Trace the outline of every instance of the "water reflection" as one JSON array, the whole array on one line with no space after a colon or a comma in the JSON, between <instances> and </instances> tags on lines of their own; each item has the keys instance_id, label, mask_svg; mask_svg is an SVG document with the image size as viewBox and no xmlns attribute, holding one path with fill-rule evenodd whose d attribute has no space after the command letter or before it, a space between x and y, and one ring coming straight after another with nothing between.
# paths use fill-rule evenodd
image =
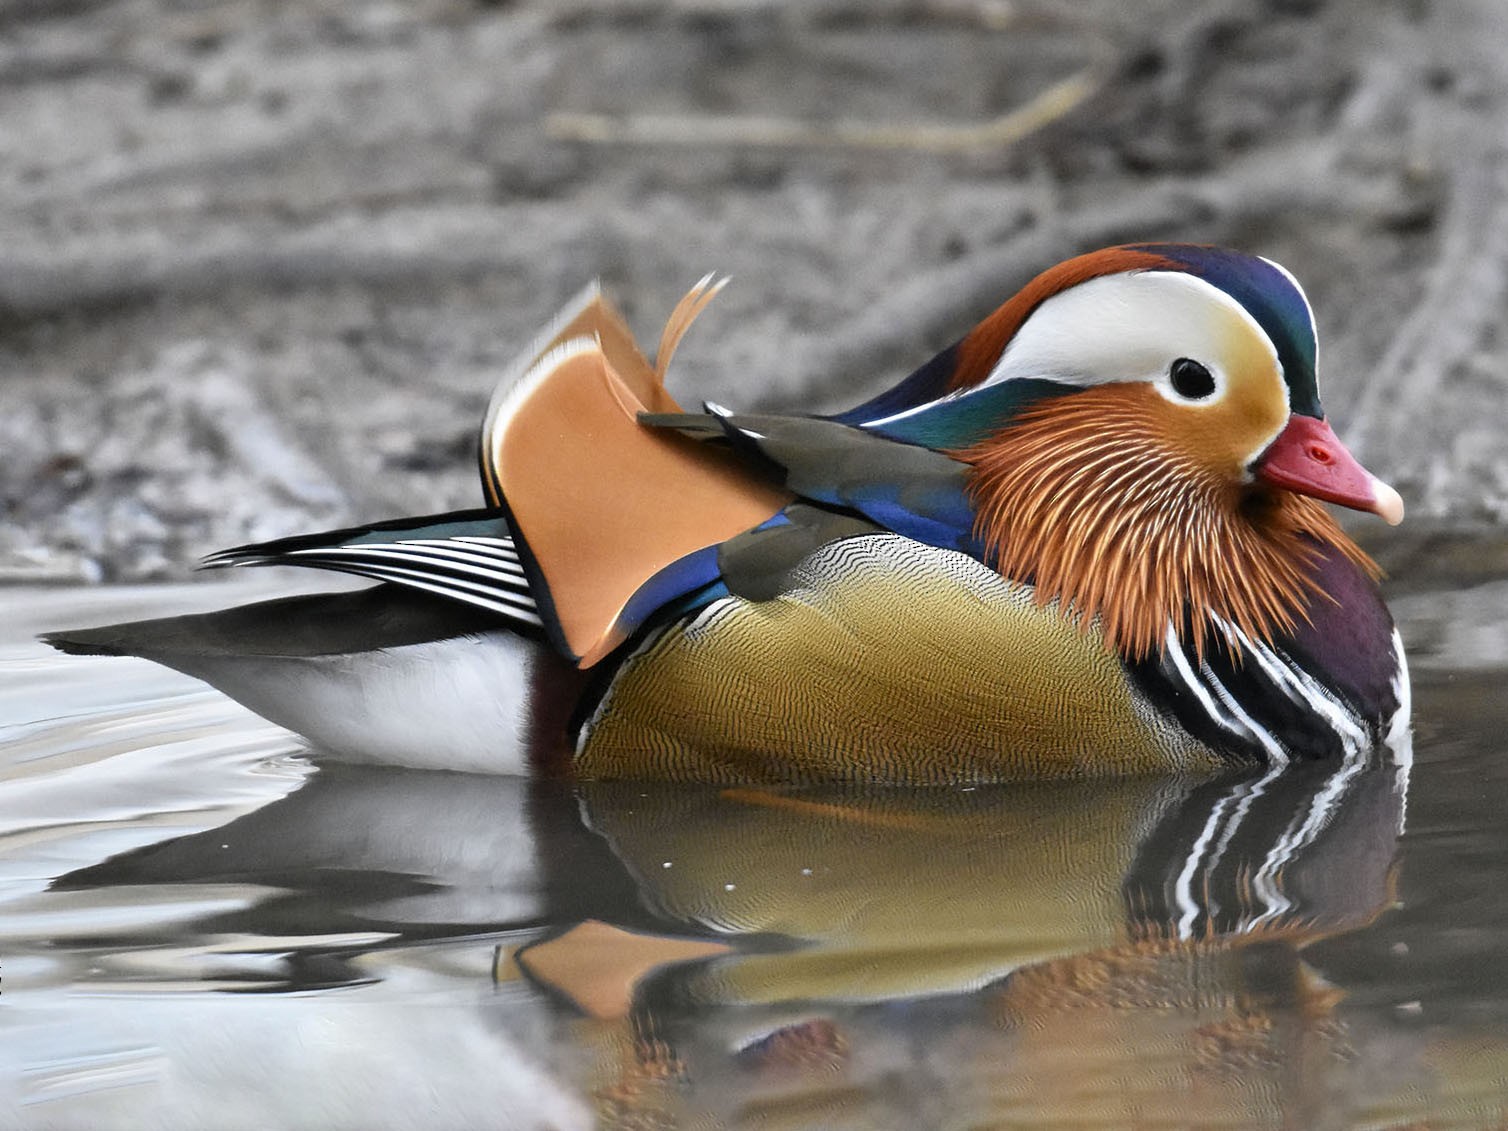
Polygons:
<instances>
[{"instance_id":1,"label":"water reflection","mask_svg":"<svg viewBox=\"0 0 1508 1131\"><path fill-rule=\"evenodd\" d=\"M329 766L312 773L291 738L164 668L53 656L29 640L44 628L236 603L221 590L12 592L0 618L0 1127L555 1127L965 1128L1035 1126L1508 1127L1508 838L1504 838L1508 543L1472 538L1384 546L1407 585L1392 596L1415 669L1417 763L1408 793L1393 771L1325 767L1206 780L1141 780L949 791L727 791L597 784L573 790L509 779Z\"/></svg>"},{"instance_id":2,"label":"water reflection","mask_svg":"<svg viewBox=\"0 0 1508 1131\"><path fill-rule=\"evenodd\" d=\"M1319 766L1202 780L1151 779L964 789L706 789L619 783L556 785L426 772L328 766L289 796L217 829L129 853L57 880L53 895L118 890L254 891L237 905L210 904L164 939L149 932L89 940L87 981L112 988L208 979L225 989L320 989L372 980L384 950L438 940L496 949L493 978L552 1000L563 1066L594 1099L603 1126L714 1119L771 1126L945 1126L976 1119L1030 1122L1072 1101L1073 1121L1184 1118L1191 1103L1206 1117L1276 1118L1335 1090L1364 1091L1352 1063L1358 1032L1336 1014L1345 994L1304 960L1311 943L1365 926L1392 905L1406 783L1394 769Z\"/></svg>"},{"instance_id":3,"label":"water reflection","mask_svg":"<svg viewBox=\"0 0 1508 1131\"><path fill-rule=\"evenodd\" d=\"M634 990L613 995L602 984L606 931L570 932L520 950L516 964L597 1020L588 1027L604 1048L597 1090L612 1116L627 1123L648 1111L683 1119L689 1107L756 1126L951 1126L982 1122L1184 1121L1196 1103L1200 1119L1273 1117L1297 1057L1340 1058L1345 1038L1333 1012L1344 995L1306 965L1300 953L1311 941L1368 924L1390 904L1403 796L1395 772L1303 767L1292 772L1200 782L1153 780L974 791L647 794L628 786L585 789L582 810L626 867L646 908L688 933L733 944L728 955L653 967L642 945L618 970Z\"/></svg>"}]
</instances>

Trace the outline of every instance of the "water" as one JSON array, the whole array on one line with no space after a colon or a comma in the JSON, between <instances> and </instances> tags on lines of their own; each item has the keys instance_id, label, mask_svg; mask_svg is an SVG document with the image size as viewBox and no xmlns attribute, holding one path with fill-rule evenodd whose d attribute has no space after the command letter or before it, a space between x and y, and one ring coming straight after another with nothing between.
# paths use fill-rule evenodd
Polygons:
<instances>
[{"instance_id":1,"label":"water","mask_svg":"<svg viewBox=\"0 0 1508 1131\"><path fill-rule=\"evenodd\" d=\"M574 790L511 779L313 764L297 740L190 680L139 661L60 657L30 641L38 629L213 607L271 595L270 581L138 590L0 590L0 1127L39 1128L968 1128L1028 1126L1495 1127L1508 1122L1508 844L1503 834L1508 724L1508 542L1429 538L1393 545L1394 599L1416 674L1416 762L1409 774L1324 767L1293 773L947 790L723 790L598 784Z\"/></svg>"}]
</instances>

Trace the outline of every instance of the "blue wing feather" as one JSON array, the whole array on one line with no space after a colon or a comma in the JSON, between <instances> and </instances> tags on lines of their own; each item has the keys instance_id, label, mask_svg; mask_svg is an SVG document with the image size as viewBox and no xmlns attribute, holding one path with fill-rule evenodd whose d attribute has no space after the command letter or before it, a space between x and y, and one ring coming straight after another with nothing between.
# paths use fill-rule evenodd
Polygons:
<instances>
[{"instance_id":1,"label":"blue wing feather","mask_svg":"<svg viewBox=\"0 0 1508 1131\"><path fill-rule=\"evenodd\" d=\"M858 425L888 417L937 400L945 395L957 366L958 343L954 343L936 355L898 384L854 408L825 418L839 423Z\"/></svg>"},{"instance_id":2,"label":"blue wing feather","mask_svg":"<svg viewBox=\"0 0 1508 1131\"><path fill-rule=\"evenodd\" d=\"M731 443L751 466L806 501L858 514L894 532L940 547L973 551L974 512L967 493L969 467L940 452L827 419L756 414L732 414L719 410L709 416L666 414L641 416L646 424L680 430L702 438L713 436Z\"/></svg>"}]
</instances>

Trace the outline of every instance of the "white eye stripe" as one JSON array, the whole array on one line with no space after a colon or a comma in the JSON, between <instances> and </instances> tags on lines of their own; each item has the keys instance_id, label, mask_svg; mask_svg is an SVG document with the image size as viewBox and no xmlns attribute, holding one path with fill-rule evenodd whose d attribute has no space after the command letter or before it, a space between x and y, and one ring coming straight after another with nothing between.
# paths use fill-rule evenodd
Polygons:
<instances>
[{"instance_id":1,"label":"white eye stripe","mask_svg":"<svg viewBox=\"0 0 1508 1131\"><path fill-rule=\"evenodd\" d=\"M1182 357L1197 360L1219 378L1221 359L1229 353L1233 329L1239 328L1260 344L1277 374L1281 375L1276 346L1249 312L1224 291L1188 273L1172 271L1144 271L1105 276L1087 281L1045 300L1024 322L981 387L1021 378L1045 378L1071 384L1088 385L1113 382L1165 380L1171 364Z\"/></svg>"}]
</instances>

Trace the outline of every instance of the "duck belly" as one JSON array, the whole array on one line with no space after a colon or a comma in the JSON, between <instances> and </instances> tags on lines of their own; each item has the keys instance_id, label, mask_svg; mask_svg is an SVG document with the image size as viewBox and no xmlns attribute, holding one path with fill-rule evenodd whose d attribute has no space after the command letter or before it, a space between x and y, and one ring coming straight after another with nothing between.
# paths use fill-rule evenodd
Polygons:
<instances>
[{"instance_id":1,"label":"duck belly","mask_svg":"<svg viewBox=\"0 0 1508 1131\"><path fill-rule=\"evenodd\" d=\"M258 714L305 737L318 750L343 762L506 774L529 772L530 668L536 645L505 629L364 652L306 657L202 656L172 665L210 684Z\"/></svg>"},{"instance_id":2,"label":"duck belly","mask_svg":"<svg viewBox=\"0 0 1508 1131\"><path fill-rule=\"evenodd\" d=\"M356 591L282 598L214 612L51 633L43 638L63 651L78 654L140 656L202 680L258 714L307 738L317 749L343 761L438 769L509 773L555 768L568 756L565 722L578 690L580 675L542 645L505 627L478 627L476 612L456 603L384 585Z\"/></svg>"},{"instance_id":3,"label":"duck belly","mask_svg":"<svg viewBox=\"0 0 1508 1131\"><path fill-rule=\"evenodd\" d=\"M894 534L843 539L818 550L793 571L786 591L769 601L724 598L689 620L665 628L627 658L578 739L576 769L583 778L643 777L727 782L841 780L948 783L1206 768L1220 764L1215 754L1154 708L1129 681L1123 665L1092 625L1083 630L1054 604L1037 604L1030 586L1010 581L966 555L924 546Z\"/></svg>"}]
</instances>

